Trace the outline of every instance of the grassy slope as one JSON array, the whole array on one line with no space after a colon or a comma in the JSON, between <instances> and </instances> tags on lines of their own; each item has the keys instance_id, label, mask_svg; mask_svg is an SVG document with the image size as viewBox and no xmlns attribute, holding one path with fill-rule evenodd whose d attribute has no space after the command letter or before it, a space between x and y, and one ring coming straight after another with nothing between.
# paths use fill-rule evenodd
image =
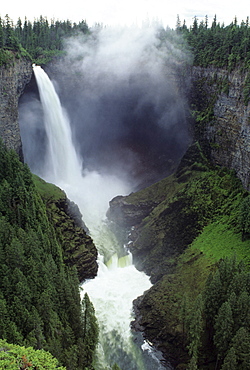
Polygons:
<instances>
[{"instance_id":1,"label":"grassy slope","mask_svg":"<svg viewBox=\"0 0 250 370\"><path fill-rule=\"evenodd\" d=\"M239 181L232 172L222 168L214 168L203 158L198 146L195 147L196 154L187 156L181 164L176 174L153 186L144 193L133 195L133 202L146 196L155 194L158 199L162 196L162 200L150 215L142 222L136 244L139 248L136 252L141 260L141 267L153 276L157 276L157 282L145 295L139 306L142 317L140 323L144 326L147 338L157 344L165 353L172 354L174 361L178 359L176 363L187 362L186 352L183 348L182 337L182 321L181 317L184 297L188 302L193 302L197 295L203 290L207 278L210 272L215 270L217 261L226 256L235 255L249 263L250 257L250 240L243 241L239 219L241 203L243 198L248 194L242 187Z\"/></svg>"}]
</instances>

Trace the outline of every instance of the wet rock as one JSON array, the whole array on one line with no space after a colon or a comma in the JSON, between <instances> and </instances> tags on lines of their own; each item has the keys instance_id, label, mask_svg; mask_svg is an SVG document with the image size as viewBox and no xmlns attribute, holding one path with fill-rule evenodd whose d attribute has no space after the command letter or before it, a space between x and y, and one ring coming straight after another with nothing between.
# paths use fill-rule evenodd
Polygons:
<instances>
[{"instance_id":1,"label":"wet rock","mask_svg":"<svg viewBox=\"0 0 250 370\"><path fill-rule=\"evenodd\" d=\"M152 210L156 204L155 202L150 200L144 201L137 203L130 202L129 198L125 196L118 196L114 198L109 202L109 209L107 213L109 220L113 221L120 226L125 227L130 227L139 224Z\"/></svg>"}]
</instances>

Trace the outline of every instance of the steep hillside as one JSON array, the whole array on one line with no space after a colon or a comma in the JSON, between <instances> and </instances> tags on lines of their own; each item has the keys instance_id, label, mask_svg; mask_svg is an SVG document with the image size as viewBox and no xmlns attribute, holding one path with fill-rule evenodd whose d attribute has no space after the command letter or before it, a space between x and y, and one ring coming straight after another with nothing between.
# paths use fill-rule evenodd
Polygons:
<instances>
[{"instance_id":1,"label":"steep hillside","mask_svg":"<svg viewBox=\"0 0 250 370\"><path fill-rule=\"evenodd\" d=\"M196 137L200 142L206 142L209 149L211 158L213 162L234 170L246 189L250 190L250 158L249 141L250 133L249 118L250 114L249 93L249 73L239 68L235 69L230 72L226 69L210 67L208 68L192 67L192 80L193 86L190 98L190 104L194 118L196 123L194 128Z\"/></svg>"},{"instance_id":2,"label":"steep hillside","mask_svg":"<svg viewBox=\"0 0 250 370\"><path fill-rule=\"evenodd\" d=\"M83 266L77 265L80 278L94 277L97 269L96 260L96 251L92 241L70 215L65 207L66 203L65 194L55 187L36 181L36 185L27 166L21 163L14 151L8 151L1 143L0 148L0 296L0 338L4 338L10 343L19 344L49 351L68 369L75 369L92 368L92 356L96 344L98 331L93 307L86 295L81 303L79 288L79 280L74 262L79 259L82 253ZM57 223L61 225L59 229L55 227Z\"/></svg>"},{"instance_id":3,"label":"steep hillside","mask_svg":"<svg viewBox=\"0 0 250 370\"><path fill-rule=\"evenodd\" d=\"M137 193L124 197L116 198L110 202L109 217L113 222L118 222L120 226L127 228L128 238L127 242L133 255L136 266L148 273L155 284L144 296L135 301L135 309L137 318L133 325L136 330L142 330L147 338L162 350L167 358L175 365L188 362L191 354L188 350L188 329L183 329L183 297L189 302L194 302L204 290L209 273L216 270L218 261L228 256L234 256L249 263L250 256L248 247L249 241L243 239L244 223L242 219L242 205L248 197L248 193L244 190L239 179L229 170L214 165L207 160L201 149L200 145L197 143L191 146L183 158L175 174ZM206 348L203 348L201 355L198 360L202 369L207 358ZM212 355L211 362L216 361Z\"/></svg>"},{"instance_id":4,"label":"steep hillside","mask_svg":"<svg viewBox=\"0 0 250 370\"><path fill-rule=\"evenodd\" d=\"M49 221L53 226L58 240L63 249L63 255L64 261L67 265L72 267L75 266L77 270L80 283L85 280L96 276L98 267L97 262L97 250L91 238L87 233L87 230L82 220L82 217L76 204L69 200L64 192L53 184L46 183L45 181L33 174L33 178L37 189L46 207L46 211Z\"/></svg>"}]
</instances>

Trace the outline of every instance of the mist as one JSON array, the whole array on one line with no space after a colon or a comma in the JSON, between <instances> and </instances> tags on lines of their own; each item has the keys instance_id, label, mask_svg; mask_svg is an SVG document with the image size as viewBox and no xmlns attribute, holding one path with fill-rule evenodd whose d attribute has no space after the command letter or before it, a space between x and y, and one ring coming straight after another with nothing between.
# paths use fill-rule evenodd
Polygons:
<instances>
[{"instance_id":1,"label":"mist","mask_svg":"<svg viewBox=\"0 0 250 370\"><path fill-rule=\"evenodd\" d=\"M135 27L97 29L87 36L82 35L65 40L65 57L47 67L46 71L52 80L62 103L70 120L74 143L83 163L83 169L118 176L130 182L133 190L147 185L171 173L184 153L191 140L187 120L188 108L186 98L188 87L188 80L182 75L189 57L179 46L181 42L172 32L169 38L161 38L160 31L153 27L139 28ZM40 104L34 80L20 101L20 122L25 160L30 166L32 171L36 173L42 168L46 146L46 137L43 126ZM34 147L32 137L39 135L39 144Z\"/></svg>"},{"instance_id":2,"label":"mist","mask_svg":"<svg viewBox=\"0 0 250 370\"><path fill-rule=\"evenodd\" d=\"M154 28L135 28L113 29L97 29L88 37L78 36L65 42L66 57L46 67L46 74L40 67L34 66L35 77L27 88L20 102L19 112L24 158L33 172L64 190L68 198L78 206L85 224L98 250L98 277L82 285L83 293L87 292L94 305L100 331L98 346L98 368L103 369L111 368L115 361L122 368L138 369L157 369L161 367L158 360L143 348L139 347L131 333L130 323L132 319L132 303L135 298L151 287L149 277L136 269L126 248L119 242L109 226L106 216L109 201L117 195L126 195L171 173L189 144L190 138L187 122L186 84L181 77L187 57L172 41L162 40Z\"/></svg>"}]
</instances>

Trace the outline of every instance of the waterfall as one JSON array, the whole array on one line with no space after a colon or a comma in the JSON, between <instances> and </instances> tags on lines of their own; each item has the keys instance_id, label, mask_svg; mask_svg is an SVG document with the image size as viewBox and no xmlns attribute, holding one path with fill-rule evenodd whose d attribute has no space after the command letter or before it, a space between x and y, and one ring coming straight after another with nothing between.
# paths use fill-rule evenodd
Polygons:
<instances>
[{"instance_id":1,"label":"waterfall","mask_svg":"<svg viewBox=\"0 0 250 370\"><path fill-rule=\"evenodd\" d=\"M109 229L105 217L109 200L119 194L126 194L131 191L128 185L115 176L104 175L94 171L82 170L82 162L78 155L73 142L69 119L62 107L52 82L40 66L33 66L44 114L44 123L48 141L46 163L42 176L46 181L54 183L65 191L69 199L73 200L79 206L84 220L99 251L99 266L97 278L88 281L82 285L82 296L87 292L94 305L100 329L100 335L95 367L98 370L110 369L115 362L124 370L151 370L163 368L159 361L148 354L153 348L137 345L130 330L130 323L132 319L132 301L140 295L151 286L149 279L145 274L136 270L132 263L132 259L117 242L115 237ZM122 250L123 256L119 257Z\"/></svg>"},{"instance_id":2,"label":"waterfall","mask_svg":"<svg viewBox=\"0 0 250 370\"><path fill-rule=\"evenodd\" d=\"M65 112L61 106L59 98L50 79L40 66L33 66L34 71L37 82L40 97L43 108L45 129L46 129L48 140L48 144L46 164L46 173L50 176L52 181L63 180L66 182L72 182L72 176L78 176L81 172L81 164L73 144L69 120Z\"/></svg>"}]
</instances>

